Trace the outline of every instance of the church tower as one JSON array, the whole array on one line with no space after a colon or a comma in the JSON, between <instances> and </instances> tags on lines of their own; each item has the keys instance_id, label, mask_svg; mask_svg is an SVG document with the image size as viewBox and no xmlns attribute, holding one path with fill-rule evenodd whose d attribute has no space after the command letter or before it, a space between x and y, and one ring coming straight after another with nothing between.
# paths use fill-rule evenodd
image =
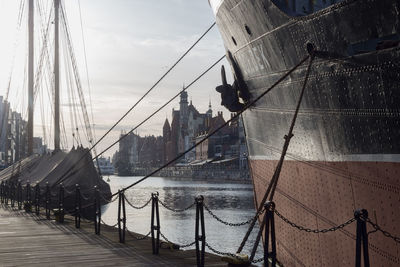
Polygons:
<instances>
[{"instance_id":1,"label":"church tower","mask_svg":"<svg viewBox=\"0 0 400 267\"><path fill-rule=\"evenodd\" d=\"M188 118L189 114L188 113L188 95L186 91L183 91L180 95L180 127L181 129L186 128L187 128Z\"/></svg>"},{"instance_id":2,"label":"church tower","mask_svg":"<svg viewBox=\"0 0 400 267\"><path fill-rule=\"evenodd\" d=\"M207 112L206 113L207 117L212 118L212 111L211 100L209 100L209 108Z\"/></svg>"}]
</instances>

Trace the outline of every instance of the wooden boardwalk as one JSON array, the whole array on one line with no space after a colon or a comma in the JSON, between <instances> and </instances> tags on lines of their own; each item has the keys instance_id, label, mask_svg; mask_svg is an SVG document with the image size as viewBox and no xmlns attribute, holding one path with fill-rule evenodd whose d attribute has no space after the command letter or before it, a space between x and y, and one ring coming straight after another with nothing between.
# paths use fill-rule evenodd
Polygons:
<instances>
[{"instance_id":1,"label":"wooden boardwalk","mask_svg":"<svg viewBox=\"0 0 400 267\"><path fill-rule=\"evenodd\" d=\"M46 220L44 216L38 216L5 207L0 207L0 266L117 266L196 266L195 250L184 251L180 250L160 249L159 255L152 255L151 240L147 239L139 241L127 235L125 244L119 244L118 239L118 229L101 225L101 235L95 235L93 224L82 223L80 230L75 228L72 217L66 219L64 225L51 220ZM217 256L206 253L205 266L228 266Z\"/></svg>"}]
</instances>

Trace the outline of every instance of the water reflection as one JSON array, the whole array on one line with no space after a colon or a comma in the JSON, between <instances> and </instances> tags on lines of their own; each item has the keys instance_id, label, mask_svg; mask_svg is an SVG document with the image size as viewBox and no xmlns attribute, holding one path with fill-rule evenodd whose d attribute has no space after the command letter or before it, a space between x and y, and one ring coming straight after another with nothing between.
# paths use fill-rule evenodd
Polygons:
<instances>
[{"instance_id":1,"label":"water reflection","mask_svg":"<svg viewBox=\"0 0 400 267\"><path fill-rule=\"evenodd\" d=\"M157 177L153 177L136 186L125 193L126 198L135 206L141 206L149 200L152 192L158 192L160 200L173 209L183 209L194 203L195 196L204 195L205 203L219 218L232 223L246 221L254 215L255 211L253 201L253 192L252 185L246 184L218 183L212 183L200 181L180 181ZM164 208L160 204L160 221L161 231L170 241L180 244L187 244L194 241L195 213L195 208L182 212L173 212ZM230 227L220 223L215 220L205 211L206 238L208 243L217 249L228 252L234 252L238 247L246 231L248 226L236 227ZM147 234L150 230L151 204L140 210L134 209L127 205L127 226L129 230L143 234ZM110 176L110 185L113 193L118 191L118 189L128 186L139 179L139 177L124 177ZM117 222L118 202L116 201L106 207L106 211L103 215L103 220L109 224L114 224ZM255 232L248 243L252 244L255 237ZM246 248L247 252L251 250L250 246Z\"/></svg>"}]
</instances>

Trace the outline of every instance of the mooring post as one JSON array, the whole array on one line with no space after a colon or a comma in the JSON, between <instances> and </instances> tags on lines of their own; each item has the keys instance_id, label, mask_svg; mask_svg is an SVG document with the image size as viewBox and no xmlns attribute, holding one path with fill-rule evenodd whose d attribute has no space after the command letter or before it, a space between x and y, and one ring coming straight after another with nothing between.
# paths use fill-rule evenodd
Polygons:
<instances>
[{"instance_id":1,"label":"mooring post","mask_svg":"<svg viewBox=\"0 0 400 267\"><path fill-rule=\"evenodd\" d=\"M361 267L361 253L363 253L364 267L369 267L370 265L369 261L368 242L368 236L366 228L366 221L368 218L368 214L367 210L363 209L359 210L356 210L354 213L355 219L357 220L356 235L356 257L355 266L357 267Z\"/></svg>"},{"instance_id":2,"label":"mooring post","mask_svg":"<svg viewBox=\"0 0 400 267\"><path fill-rule=\"evenodd\" d=\"M49 219L50 219L50 208L51 198L51 194L50 187L48 182L46 182L46 184L45 205L46 218Z\"/></svg>"},{"instance_id":3,"label":"mooring post","mask_svg":"<svg viewBox=\"0 0 400 267\"><path fill-rule=\"evenodd\" d=\"M76 184L76 188L75 193L76 193L75 198L75 226L76 228L80 228L81 216L81 197L79 184Z\"/></svg>"},{"instance_id":4,"label":"mooring post","mask_svg":"<svg viewBox=\"0 0 400 267\"><path fill-rule=\"evenodd\" d=\"M275 228L274 219L275 203L273 202L267 201L264 206L265 208L265 226L264 230L265 234L264 245L264 266L269 266L268 259L270 258L271 260L271 264L270 266L275 267L276 265L276 247ZM271 239L271 252L269 249L269 242Z\"/></svg>"},{"instance_id":5,"label":"mooring post","mask_svg":"<svg viewBox=\"0 0 400 267\"><path fill-rule=\"evenodd\" d=\"M14 181L12 184L11 182L11 187L10 191L11 195L11 207L14 208L15 206L16 191L16 187Z\"/></svg>"},{"instance_id":6,"label":"mooring post","mask_svg":"<svg viewBox=\"0 0 400 267\"><path fill-rule=\"evenodd\" d=\"M10 195L9 192L9 184L10 183L6 182L4 184L4 199L5 197L4 201L6 206L8 206L9 196Z\"/></svg>"},{"instance_id":7,"label":"mooring post","mask_svg":"<svg viewBox=\"0 0 400 267\"><path fill-rule=\"evenodd\" d=\"M197 266L204 266L205 245L206 237L205 233L204 212L204 197L201 195L195 198L196 206L196 214L195 231L196 253ZM201 249L200 246L200 241L201 243ZM201 230L201 235L200 233Z\"/></svg>"},{"instance_id":8,"label":"mooring post","mask_svg":"<svg viewBox=\"0 0 400 267\"><path fill-rule=\"evenodd\" d=\"M1 181L0 188L0 198L2 205L4 202L4 181Z\"/></svg>"},{"instance_id":9,"label":"mooring post","mask_svg":"<svg viewBox=\"0 0 400 267\"><path fill-rule=\"evenodd\" d=\"M37 181L35 188L35 211L36 215L39 215L40 213L40 187L38 182Z\"/></svg>"},{"instance_id":10,"label":"mooring post","mask_svg":"<svg viewBox=\"0 0 400 267\"><path fill-rule=\"evenodd\" d=\"M57 213L56 219L58 222L63 223L64 221L65 210L64 207L64 187L62 183L60 183L59 192L58 215Z\"/></svg>"},{"instance_id":11,"label":"mooring post","mask_svg":"<svg viewBox=\"0 0 400 267\"><path fill-rule=\"evenodd\" d=\"M119 198L118 209L118 223L119 239L120 243L125 243L126 223L126 217L125 200L124 191L120 191L119 189L118 194ZM121 224L122 222L122 226Z\"/></svg>"},{"instance_id":12,"label":"mooring post","mask_svg":"<svg viewBox=\"0 0 400 267\"><path fill-rule=\"evenodd\" d=\"M18 209L21 210L22 208L22 185L20 180L18 180L17 193L17 201Z\"/></svg>"},{"instance_id":13,"label":"mooring post","mask_svg":"<svg viewBox=\"0 0 400 267\"><path fill-rule=\"evenodd\" d=\"M99 190L96 185L94 188L94 218L95 230L95 234L99 235L100 234L101 218L101 208L99 194Z\"/></svg>"},{"instance_id":14,"label":"mooring post","mask_svg":"<svg viewBox=\"0 0 400 267\"><path fill-rule=\"evenodd\" d=\"M32 211L32 207L31 192L31 187L29 179L26 186L26 195L25 210L26 212L30 212Z\"/></svg>"},{"instance_id":15,"label":"mooring post","mask_svg":"<svg viewBox=\"0 0 400 267\"><path fill-rule=\"evenodd\" d=\"M159 253L159 247L160 241L159 243L160 235L160 226L159 213L158 198L159 194L157 191L156 193L152 193L152 206L151 225L151 230L152 244L153 254L155 254L155 255ZM156 232L156 237L155 234L155 230ZM155 223L156 220L156 225Z\"/></svg>"}]
</instances>

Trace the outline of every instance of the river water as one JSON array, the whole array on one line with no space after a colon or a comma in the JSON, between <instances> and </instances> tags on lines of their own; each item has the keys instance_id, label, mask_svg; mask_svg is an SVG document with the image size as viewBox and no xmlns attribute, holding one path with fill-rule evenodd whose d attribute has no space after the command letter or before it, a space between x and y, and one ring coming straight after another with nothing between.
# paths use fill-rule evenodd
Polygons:
<instances>
[{"instance_id":1,"label":"river water","mask_svg":"<svg viewBox=\"0 0 400 267\"><path fill-rule=\"evenodd\" d=\"M251 184L241 184L229 182L219 182L197 181L156 177L152 177L125 192L125 197L135 206L141 206L149 200L152 192L158 192L160 200L173 209L184 209L194 202L195 197L200 195L204 196L205 205L216 215L226 222L236 223L246 221L254 216L255 212L253 200L253 190ZM195 219L195 206L184 212L173 212L159 205L160 219L160 231L172 242L182 245L189 244L194 241ZM211 247L220 251L234 253L239 246L248 228L248 224L240 227L233 227L225 225L217 221L205 210L205 224L206 240ZM150 230L151 214L151 204L140 210L134 209L126 203L127 227L130 231L146 235ZM133 183L143 177L127 177L109 176L112 193ZM117 222L118 206L118 200L106 206L102 218L108 225L113 225ZM244 253L249 254L258 230L257 225L243 250ZM262 256L262 248L260 244L256 258ZM187 249L194 249L193 245Z\"/></svg>"}]
</instances>

